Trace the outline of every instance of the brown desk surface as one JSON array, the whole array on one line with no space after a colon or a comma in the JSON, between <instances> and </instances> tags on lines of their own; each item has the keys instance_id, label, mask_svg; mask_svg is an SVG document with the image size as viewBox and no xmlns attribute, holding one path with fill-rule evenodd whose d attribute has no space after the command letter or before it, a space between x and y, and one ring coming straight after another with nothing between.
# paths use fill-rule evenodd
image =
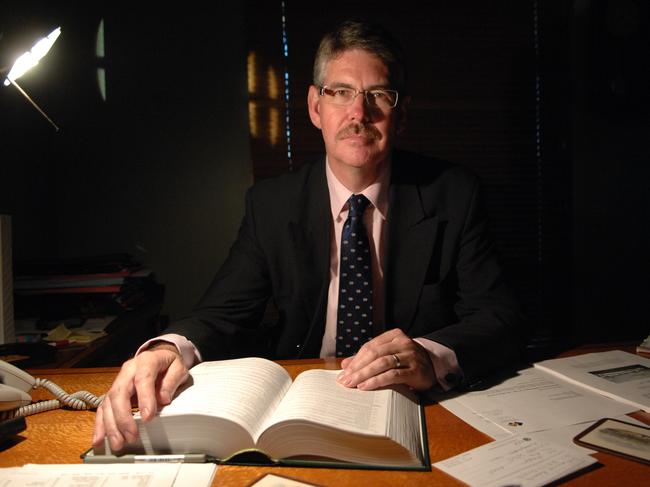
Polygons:
<instances>
[{"instance_id":1,"label":"brown desk surface","mask_svg":"<svg viewBox=\"0 0 650 487\"><path fill-rule=\"evenodd\" d=\"M27 428L21 435L18 443L0 453L0 467L20 466L27 463L80 463L80 454L90 447L92 430L95 413L87 411L54 410L27 417ZM383 471L270 467L219 466L213 485L226 486L245 486L269 472L324 486L356 486L364 483L375 486L463 485L435 468L429 472ZM426 406L426 419L429 438L430 459L433 463L492 441L489 437L471 427L438 404ZM643 485L647 482L650 468L639 463L603 453L597 453L596 457L603 466L570 480L570 485ZM56 369L34 371L38 377L49 378L69 392L85 389L99 395L108 389L118 369L112 368L96 368L92 369ZM293 376L310 368L336 368L336 362L327 360L281 361ZM34 400L52 398L47 391L38 390L33 393ZM635 417L650 424L650 414L634 413ZM582 352L593 350L583 348Z\"/></svg>"}]
</instances>

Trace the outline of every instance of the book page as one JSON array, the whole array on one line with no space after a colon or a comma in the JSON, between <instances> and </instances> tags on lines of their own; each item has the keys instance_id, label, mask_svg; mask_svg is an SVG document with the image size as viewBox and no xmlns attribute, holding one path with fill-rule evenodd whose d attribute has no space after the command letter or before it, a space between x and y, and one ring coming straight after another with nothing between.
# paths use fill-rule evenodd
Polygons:
<instances>
[{"instance_id":1,"label":"book page","mask_svg":"<svg viewBox=\"0 0 650 487\"><path fill-rule=\"evenodd\" d=\"M264 427L286 420L294 420L301 419L315 422L338 429L359 433L381 436L388 436L387 419L390 410L392 390L364 391L344 387L336 382L336 377L340 371L324 370L310 370L302 373L297 377L273 416L269 418L268 423Z\"/></svg>"},{"instance_id":2,"label":"book page","mask_svg":"<svg viewBox=\"0 0 650 487\"><path fill-rule=\"evenodd\" d=\"M252 437L274 411L291 384L291 378L283 367L266 359L256 358L239 359L201 363L190 370L192 381L174 399L172 403L161 409L160 416L168 416L192 414L201 414L226 418L238 424L248 430Z\"/></svg>"}]
</instances>

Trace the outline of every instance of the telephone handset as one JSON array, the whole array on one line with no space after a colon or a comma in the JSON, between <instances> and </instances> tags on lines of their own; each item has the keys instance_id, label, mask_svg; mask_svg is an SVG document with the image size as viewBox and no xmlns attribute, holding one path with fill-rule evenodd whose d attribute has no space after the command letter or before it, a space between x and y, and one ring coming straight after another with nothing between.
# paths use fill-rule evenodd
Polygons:
<instances>
[{"instance_id":1,"label":"telephone handset","mask_svg":"<svg viewBox=\"0 0 650 487\"><path fill-rule=\"evenodd\" d=\"M27 392L33 387L35 380L29 374L6 362L0 360L0 411L16 409L31 403L31 398Z\"/></svg>"},{"instance_id":2,"label":"telephone handset","mask_svg":"<svg viewBox=\"0 0 650 487\"><path fill-rule=\"evenodd\" d=\"M31 403L31 397L26 392L0 383L0 411L13 410L27 405Z\"/></svg>"},{"instance_id":3,"label":"telephone handset","mask_svg":"<svg viewBox=\"0 0 650 487\"><path fill-rule=\"evenodd\" d=\"M81 391L69 394L57 385L47 379L36 378L8 363L0 360L0 420L31 415L36 413L59 408L65 406L79 410L89 409L98 407L101 403L103 396L98 397L87 391ZM39 387L43 387L53 394L57 399L42 401L32 404L28 391Z\"/></svg>"}]
</instances>

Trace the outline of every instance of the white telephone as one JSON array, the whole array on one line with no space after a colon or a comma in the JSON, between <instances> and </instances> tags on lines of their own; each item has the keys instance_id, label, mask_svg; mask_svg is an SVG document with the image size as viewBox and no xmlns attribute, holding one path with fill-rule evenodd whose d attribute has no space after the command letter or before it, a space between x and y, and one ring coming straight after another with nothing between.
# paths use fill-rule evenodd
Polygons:
<instances>
[{"instance_id":1,"label":"white telephone","mask_svg":"<svg viewBox=\"0 0 650 487\"><path fill-rule=\"evenodd\" d=\"M88 391L81 391L69 394L58 386L47 379L36 378L8 363L0 360L0 420L31 415L40 412L66 406L79 410L95 408L101 404L103 396L98 397ZM31 405L31 397L27 392L38 387L44 387L56 397L56 399L38 402Z\"/></svg>"}]
</instances>

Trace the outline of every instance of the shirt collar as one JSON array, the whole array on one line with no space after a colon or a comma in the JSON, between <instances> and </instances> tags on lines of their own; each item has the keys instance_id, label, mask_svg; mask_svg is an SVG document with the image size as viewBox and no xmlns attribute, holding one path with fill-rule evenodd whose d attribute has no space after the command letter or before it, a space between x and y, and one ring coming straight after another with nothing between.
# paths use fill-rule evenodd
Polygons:
<instances>
[{"instance_id":1,"label":"shirt collar","mask_svg":"<svg viewBox=\"0 0 650 487\"><path fill-rule=\"evenodd\" d=\"M384 221L388 212L388 192L390 177L390 163L381 165L380 172L376 181L371 184L361 192L372 204L378 211ZM328 158L326 156L326 174L330 198L330 203L332 215L335 222L339 217L341 212L344 208L347 201L353 193L342 184L335 176L330 167Z\"/></svg>"}]
</instances>

